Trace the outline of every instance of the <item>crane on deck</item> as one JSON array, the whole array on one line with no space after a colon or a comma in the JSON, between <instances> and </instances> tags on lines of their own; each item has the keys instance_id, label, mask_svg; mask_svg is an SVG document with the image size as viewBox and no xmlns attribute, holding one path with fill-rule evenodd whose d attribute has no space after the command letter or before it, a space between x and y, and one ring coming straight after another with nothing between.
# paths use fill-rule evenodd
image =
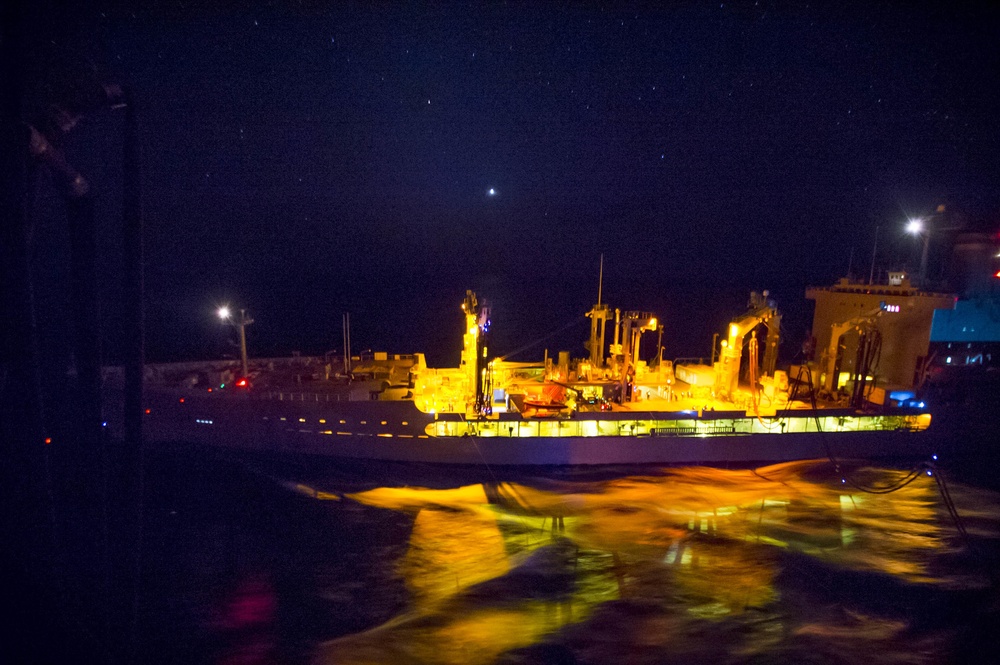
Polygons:
<instances>
[{"instance_id":1,"label":"crane on deck","mask_svg":"<svg viewBox=\"0 0 1000 665\"><path fill-rule=\"evenodd\" d=\"M877 321L884 311L880 307L866 314L833 324L831 328L831 337L829 346L823 354L822 361L825 374L823 388L832 395L839 389L838 380L838 360L841 338L853 330L859 334L858 352L853 374L854 386L851 403L858 403L863 395L864 385L877 357L879 343Z\"/></svg>"},{"instance_id":2,"label":"crane on deck","mask_svg":"<svg viewBox=\"0 0 1000 665\"><path fill-rule=\"evenodd\" d=\"M751 338L749 344L751 363L751 383L755 384L757 348L756 328L763 323L767 328L766 346L760 376L772 376L775 370L780 332L780 324L781 316L768 298L769 292L764 290L762 293L752 292L748 312L730 323L727 338L722 340L719 360L714 363L715 377L715 392L718 397L725 399L732 399L738 386L739 372L745 337L749 334Z\"/></svg>"}]
</instances>

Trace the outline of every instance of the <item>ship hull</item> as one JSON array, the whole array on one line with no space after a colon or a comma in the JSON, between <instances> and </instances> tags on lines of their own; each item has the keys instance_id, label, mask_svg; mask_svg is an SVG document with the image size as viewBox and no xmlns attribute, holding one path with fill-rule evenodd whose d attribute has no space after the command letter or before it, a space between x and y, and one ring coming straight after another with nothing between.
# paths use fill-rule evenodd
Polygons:
<instances>
[{"instance_id":1,"label":"ship hull","mask_svg":"<svg viewBox=\"0 0 1000 665\"><path fill-rule=\"evenodd\" d=\"M827 432L675 434L664 433L635 436L558 436L509 437L472 435L439 437L427 435L428 425L437 421L432 415L419 412L411 402L326 401L261 399L248 393L207 394L182 391L161 391L146 395L148 410L144 430L148 442L179 442L270 454L309 455L348 459L462 465L541 466L652 464L731 465L821 458L850 459L926 458L935 453L935 438L930 432L902 430Z\"/></svg>"}]
</instances>

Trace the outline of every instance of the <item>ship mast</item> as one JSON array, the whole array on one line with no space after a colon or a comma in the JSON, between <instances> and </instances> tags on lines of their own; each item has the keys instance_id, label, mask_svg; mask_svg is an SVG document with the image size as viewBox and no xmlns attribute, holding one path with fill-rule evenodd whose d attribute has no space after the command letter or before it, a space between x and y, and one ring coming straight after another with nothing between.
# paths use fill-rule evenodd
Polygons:
<instances>
[{"instance_id":1,"label":"ship mast","mask_svg":"<svg viewBox=\"0 0 1000 665\"><path fill-rule=\"evenodd\" d=\"M488 362L488 341L490 326L489 307L481 307L474 292L467 290L465 300L461 306L465 316L466 331L463 337L463 350L461 358L461 366L466 374L466 380L469 390L466 411L477 416L487 416L491 414L492 380L492 372Z\"/></svg>"},{"instance_id":2,"label":"ship mast","mask_svg":"<svg viewBox=\"0 0 1000 665\"><path fill-rule=\"evenodd\" d=\"M599 277L599 286L598 291L597 306L601 305L602 290L603 284L603 252L600 256Z\"/></svg>"},{"instance_id":3,"label":"ship mast","mask_svg":"<svg viewBox=\"0 0 1000 665\"><path fill-rule=\"evenodd\" d=\"M349 376L351 369L350 326L350 320L349 313L345 313L343 316L343 331L344 353L344 373Z\"/></svg>"},{"instance_id":4,"label":"ship mast","mask_svg":"<svg viewBox=\"0 0 1000 665\"><path fill-rule=\"evenodd\" d=\"M599 281L597 304L585 315L591 319L591 331L589 340L586 346L590 353L589 360L593 369L603 369L603 351L605 343L605 322L611 318L610 308L602 303L603 273L603 253L600 258Z\"/></svg>"}]
</instances>

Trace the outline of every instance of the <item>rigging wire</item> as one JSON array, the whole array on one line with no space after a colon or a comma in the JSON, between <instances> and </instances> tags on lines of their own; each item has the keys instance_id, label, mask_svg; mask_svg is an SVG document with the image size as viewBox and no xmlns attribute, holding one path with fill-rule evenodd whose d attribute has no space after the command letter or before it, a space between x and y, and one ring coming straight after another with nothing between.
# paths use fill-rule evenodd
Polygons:
<instances>
[{"instance_id":1,"label":"rigging wire","mask_svg":"<svg viewBox=\"0 0 1000 665\"><path fill-rule=\"evenodd\" d=\"M942 474L932 462L922 461L909 470L903 478L890 485L882 486L865 486L856 482L841 470L840 463L833 454L825 437L826 432L822 429L818 414L815 417L817 429L829 460L841 477L841 483L861 492L869 494L889 494L900 490L913 483L916 479L925 474L934 478L942 498L943 503L966 548L975 555L977 549L974 547ZM803 364L789 398L789 404L795 398L803 373L810 387L810 397L814 413L817 409L816 396L812 381L811 370ZM877 350L880 354L880 342ZM996 575L991 571L991 577Z\"/></svg>"},{"instance_id":2,"label":"rigging wire","mask_svg":"<svg viewBox=\"0 0 1000 665\"><path fill-rule=\"evenodd\" d=\"M568 324L558 329L519 348L504 355L494 359L503 361L510 357L533 347L534 346L543 342L554 336L579 324L586 320L586 317L579 317Z\"/></svg>"},{"instance_id":3,"label":"rigging wire","mask_svg":"<svg viewBox=\"0 0 1000 665\"><path fill-rule=\"evenodd\" d=\"M497 477L492 468L486 460L478 444L478 436L474 434L470 434L468 429L469 421L465 414L459 414L461 419L466 425L466 432L465 436L469 438L473 444L483 464L492 478L498 490L502 484ZM521 524L523 528L528 529L530 528L521 515L514 513L515 516Z\"/></svg>"}]
</instances>

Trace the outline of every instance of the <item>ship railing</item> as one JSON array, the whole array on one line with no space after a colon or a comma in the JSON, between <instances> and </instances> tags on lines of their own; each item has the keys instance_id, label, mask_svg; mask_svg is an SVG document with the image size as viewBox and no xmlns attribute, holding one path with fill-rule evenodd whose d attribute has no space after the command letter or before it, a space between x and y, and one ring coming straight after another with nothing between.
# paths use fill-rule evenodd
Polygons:
<instances>
[{"instance_id":1,"label":"ship railing","mask_svg":"<svg viewBox=\"0 0 1000 665\"><path fill-rule=\"evenodd\" d=\"M304 402L333 402L348 401L348 396L337 393L287 392L283 391L270 391L263 394L265 399L281 401Z\"/></svg>"},{"instance_id":2,"label":"ship railing","mask_svg":"<svg viewBox=\"0 0 1000 665\"><path fill-rule=\"evenodd\" d=\"M673 363L675 367L679 365L711 365L710 359L706 357L685 357L683 358L678 358L674 359Z\"/></svg>"}]
</instances>

